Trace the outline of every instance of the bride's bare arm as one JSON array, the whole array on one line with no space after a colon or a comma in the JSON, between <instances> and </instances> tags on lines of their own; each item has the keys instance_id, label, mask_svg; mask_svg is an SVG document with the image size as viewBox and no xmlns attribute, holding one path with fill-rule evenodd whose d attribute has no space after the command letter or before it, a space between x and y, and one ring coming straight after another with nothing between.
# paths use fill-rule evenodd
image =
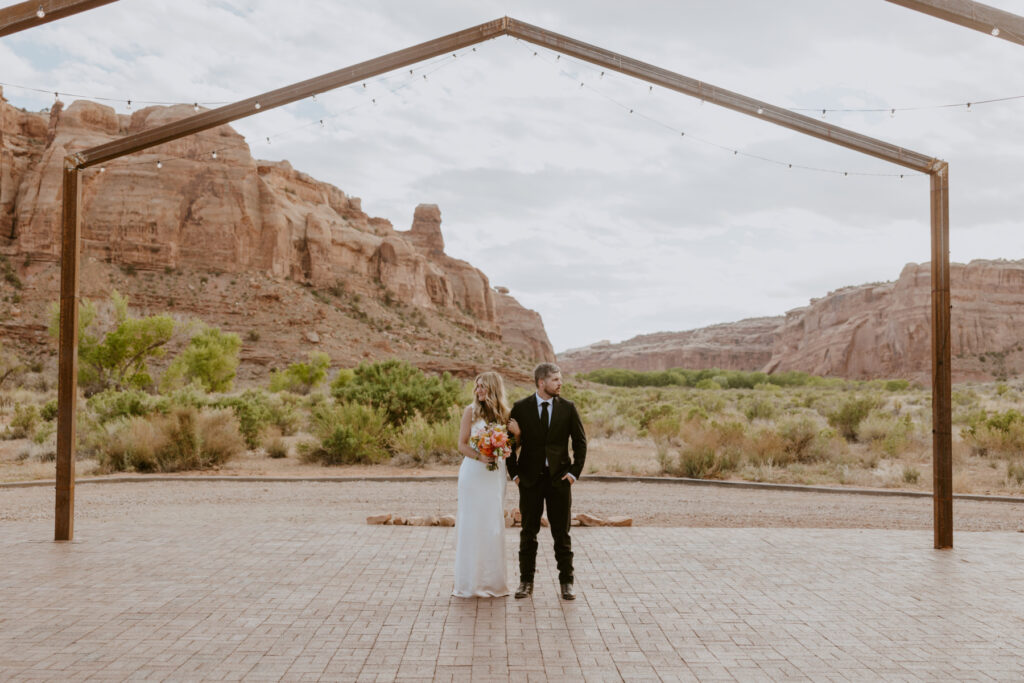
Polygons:
<instances>
[{"instance_id":1,"label":"bride's bare arm","mask_svg":"<svg viewBox=\"0 0 1024 683\"><path fill-rule=\"evenodd\" d=\"M465 456L476 460L480 460L480 456L469 444L472 422L472 406L467 406L461 419L458 446L459 452Z\"/></svg>"}]
</instances>

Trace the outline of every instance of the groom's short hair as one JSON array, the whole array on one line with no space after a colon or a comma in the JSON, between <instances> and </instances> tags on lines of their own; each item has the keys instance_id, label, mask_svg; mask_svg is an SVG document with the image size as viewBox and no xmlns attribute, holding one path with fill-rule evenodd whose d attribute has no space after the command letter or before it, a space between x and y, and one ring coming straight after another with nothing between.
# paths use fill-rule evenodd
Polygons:
<instances>
[{"instance_id":1,"label":"groom's short hair","mask_svg":"<svg viewBox=\"0 0 1024 683\"><path fill-rule=\"evenodd\" d=\"M536 366L534 373L535 385L540 381L556 373L560 373L561 371L558 365L549 362L545 362Z\"/></svg>"}]
</instances>

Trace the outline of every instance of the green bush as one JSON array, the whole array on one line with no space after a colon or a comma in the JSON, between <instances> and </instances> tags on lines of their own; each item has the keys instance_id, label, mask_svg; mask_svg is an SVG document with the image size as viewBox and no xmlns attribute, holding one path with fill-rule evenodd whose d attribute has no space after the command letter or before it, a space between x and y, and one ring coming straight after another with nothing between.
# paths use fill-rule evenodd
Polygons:
<instances>
[{"instance_id":1,"label":"green bush","mask_svg":"<svg viewBox=\"0 0 1024 683\"><path fill-rule=\"evenodd\" d=\"M890 456L895 456L904 451L912 438L914 431L914 426L908 414L899 419L873 410L858 426L856 432L858 441L871 444L879 448Z\"/></svg>"},{"instance_id":2,"label":"green bush","mask_svg":"<svg viewBox=\"0 0 1024 683\"><path fill-rule=\"evenodd\" d=\"M1024 461L1020 461L1016 462L1007 462L1007 481L1016 484L1018 487L1024 485Z\"/></svg>"},{"instance_id":3,"label":"green bush","mask_svg":"<svg viewBox=\"0 0 1024 683\"><path fill-rule=\"evenodd\" d=\"M857 430L860 424L869 413L880 406L880 401L874 396L855 395L843 399L837 408L826 415L829 424L838 430L841 435L849 441L855 441L857 436Z\"/></svg>"},{"instance_id":4,"label":"green bush","mask_svg":"<svg viewBox=\"0 0 1024 683\"><path fill-rule=\"evenodd\" d=\"M778 410L776 404L772 399L761 396L755 396L744 400L742 410L749 422L758 419L771 419L777 414Z\"/></svg>"},{"instance_id":5,"label":"green bush","mask_svg":"<svg viewBox=\"0 0 1024 683\"><path fill-rule=\"evenodd\" d=\"M723 387L714 380L710 378L698 380L698 382L693 386L697 389L708 390L718 390Z\"/></svg>"},{"instance_id":6,"label":"green bush","mask_svg":"<svg viewBox=\"0 0 1024 683\"><path fill-rule=\"evenodd\" d=\"M303 460L327 465L366 464L380 463L388 459L392 432L385 413L380 409L356 403L345 403L333 405L322 403L313 409L311 417L311 429L319 441L319 445L300 444L300 450Z\"/></svg>"},{"instance_id":7,"label":"green bush","mask_svg":"<svg viewBox=\"0 0 1024 683\"><path fill-rule=\"evenodd\" d=\"M214 404L216 407L232 409L238 421L240 431L248 448L253 449L258 448L261 443L261 432L272 420L273 412L269 398L266 394L258 390L248 390L237 396L223 397Z\"/></svg>"},{"instance_id":8,"label":"green bush","mask_svg":"<svg viewBox=\"0 0 1024 683\"><path fill-rule=\"evenodd\" d=\"M225 333L215 327L207 327L191 338L188 345L174 360L168 368L162 380L162 387L165 391L176 388L187 382L198 382L206 392L221 392L230 390L237 371L241 341L236 333Z\"/></svg>"},{"instance_id":9,"label":"green bush","mask_svg":"<svg viewBox=\"0 0 1024 683\"><path fill-rule=\"evenodd\" d=\"M786 418L778 423L777 430L784 443L784 452L796 462L805 463L820 461L827 459L829 454L829 433L834 436L834 432L824 433L810 417L804 415Z\"/></svg>"},{"instance_id":10,"label":"green bush","mask_svg":"<svg viewBox=\"0 0 1024 683\"><path fill-rule=\"evenodd\" d=\"M699 446L680 449L675 473L684 477L702 479L720 478L736 470L740 461L740 457L738 453L732 450L717 452L708 445Z\"/></svg>"},{"instance_id":11,"label":"green bush","mask_svg":"<svg viewBox=\"0 0 1024 683\"><path fill-rule=\"evenodd\" d=\"M128 417L143 416L161 409L166 409L167 401L158 399L143 391L135 389L122 390L108 389L91 396L87 401L87 407L95 416L98 422L102 424L118 418Z\"/></svg>"},{"instance_id":12,"label":"green bush","mask_svg":"<svg viewBox=\"0 0 1024 683\"><path fill-rule=\"evenodd\" d=\"M397 427L419 413L429 422L445 420L452 405L456 404L460 393L460 385L447 372L439 377L427 375L417 368L404 361L393 359L380 362L360 364L355 370L351 381L342 382L342 373L332 384L332 393L339 401L357 403L371 406L382 411L388 423Z\"/></svg>"},{"instance_id":13,"label":"green bush","mask_svg":"<svg viewBox=\"0 0 1024 683\"><path fill-rule=\"evenodd\" d=\"M40 410L40 417L45 421L53 421L57 418L58 412L58 404L57 399L52 399L44 404Z\"/></svg>"},{"instance_id":14,"label":"green bush","mask_svg":"<svg viewBox=\"0 0 1024 683\"><path fill-rule=\"evenodd\" d=\"M966 443L970 446L973 453L984 456L991 453L1005 455L1019 455L1024 452L1024 415L1013 408L1002 413L995 413L979 420L961 431L961 435Z\"/></svg>"},{"instance_id":15,"label":"green bush","mask_svg":"<svg viewBox=\"0 0 1024 683\"><path fill-rule=\"evenodd\" d=\"M41 420L40 410L35 404L19 404L14 405L14 412L5 434L5 438L10 439L21 439L31 437L35 432Z\"/></svg>"},{"instance_id":16,"label":"green bush","mask_svg":"<svg viewBox=\"0 0 1024 683\"><path fill-rule=\"evenodd\" d=\"M308 362L299 362L290 364L285 370L273 372L270 379L269 390L273 392L287 391L304 395L309 393L314 388L325 381L330 363L330 358L326 353L318 352L311 352L308 356Z\"/></svg>"}]
</instances>

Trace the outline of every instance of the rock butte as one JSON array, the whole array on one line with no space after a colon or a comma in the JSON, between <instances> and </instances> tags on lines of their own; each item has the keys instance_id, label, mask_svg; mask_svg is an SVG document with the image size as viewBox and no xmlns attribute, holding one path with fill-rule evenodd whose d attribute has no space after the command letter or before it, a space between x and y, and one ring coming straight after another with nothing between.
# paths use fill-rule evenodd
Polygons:
<instances>
[{"instance_id":1,"label":"rock butte","mask_svg":"<svg viewBox=\"0 0 1024 683\"><path fill-rule=\"evenodd\" d=\"M313 345L345 363L378 356L404 356L422 367L457 370L464 375L501 364L523 378L534 362L555 358L539 314L522 307L506 290L495 291L482 271L445 254L439 207L427 203L416 207L410 231L396 231L388 220L367 216L358 199L292 168L289 163L254 160L243 138L227 125L86 170L84 174L82 228L82 296L104 297L115 287L128 295L134 308L150 312L169 310L241 331L249 327L269 332L263 344L254 343L242 359L270 365L302 355ZM48 113L25 112L9 105L0 94L0 250L26 284L18 306L7 306L2 336L22 345L46 343L44 304L57 298L63 156L67 154L194 114L192 106L149 107L124 116L96 102L76 101L66 108L58 101ZM310 292L333 290L350 298L346 315L311 300ZM397 302L422 316L412 331L383 309ZM111 263L128 272L160 276L159 287L142 286L141 278L124 278ZM362 306L382 310L377 323L368 323ZM442 346L458 360L451 369L443 359ZM292 335L282 335L282 328L298 327Z\"/></svg>"}]
</instances>

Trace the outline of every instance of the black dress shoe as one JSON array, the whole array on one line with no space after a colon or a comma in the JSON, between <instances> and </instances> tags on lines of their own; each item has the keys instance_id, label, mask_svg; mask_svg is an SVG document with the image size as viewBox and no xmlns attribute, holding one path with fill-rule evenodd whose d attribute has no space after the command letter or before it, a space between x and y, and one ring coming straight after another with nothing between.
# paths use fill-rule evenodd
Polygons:
<instances>
[{"instance_id":1,"label":"black dress shoe","mask_svg":"<svg viewBox=\"0 0 1024 683\"><path fill-rule=\"evenodd\" d=\"M533 582L521 582L515 593L515 598L520 599L528 597L532 595L533 589Z\"/></svg>"},{"instance_id":2,"label":"black dress shoe","mask_svg":"<svg viewBox=\"0 0 1024 683\"><path fill-rule=\"evenodd\" d=\"M567 600L576 600L576 594L573 589L573 583L561 583L561 595L562 599Z\"/></svg>"}]
</instances>

